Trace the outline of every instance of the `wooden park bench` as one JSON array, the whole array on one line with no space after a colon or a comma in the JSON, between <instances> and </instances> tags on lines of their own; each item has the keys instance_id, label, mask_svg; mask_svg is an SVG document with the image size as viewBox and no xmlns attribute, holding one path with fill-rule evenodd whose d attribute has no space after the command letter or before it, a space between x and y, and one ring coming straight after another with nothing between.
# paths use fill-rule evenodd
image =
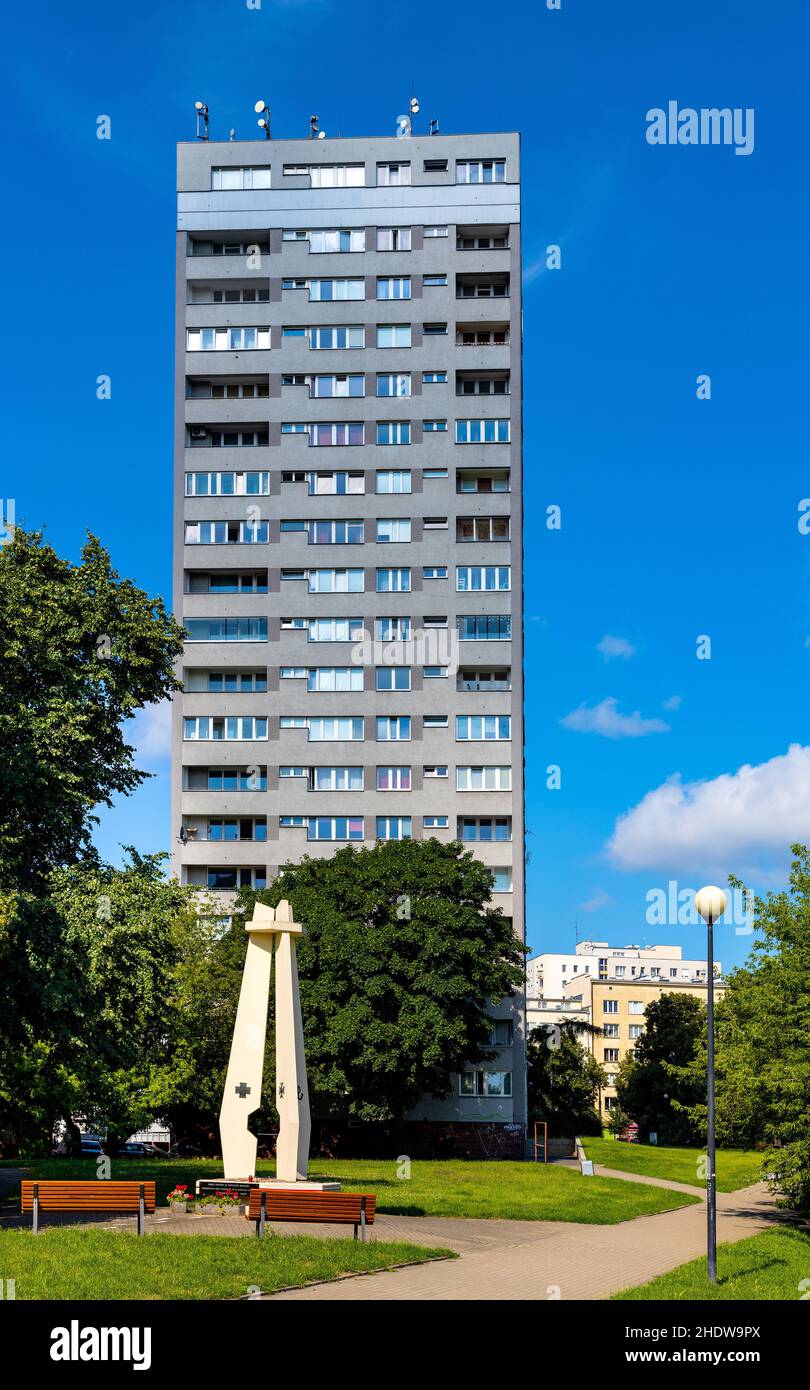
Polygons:
<instances>
[{"instance_id":1,"label":"wooden park bench","mask_svg":"<svg viewBox=\"0 0 810 1390\"><path fill-rule=\"evenodd\" d=\"M375 1221L376 1195L308 1189L261 1188L253 1187L250 1191L246 1217L256 1222L256 1235L263 1236L266 1221L341 1224L353 1225L356 1240L359 1226L363 1242L366 1237L366 1227Z\"/></svg>"},{"instance_id":2,"label":"wooden park bench","mask_svg":"<svg viewBox=\"0 0 810 1390\"><path fill-rule=\"evenodd\" d=\"M40 1214L45 1213L101 1212L132 1213L137 1215L137 1234L144 1235L144 1215L155 1211L155 1181L71 1180L23 1180L21 1184L21 1209L23 1213L31 1212L33 1233L38 1234Z\"/></svg>"}]
</instances>

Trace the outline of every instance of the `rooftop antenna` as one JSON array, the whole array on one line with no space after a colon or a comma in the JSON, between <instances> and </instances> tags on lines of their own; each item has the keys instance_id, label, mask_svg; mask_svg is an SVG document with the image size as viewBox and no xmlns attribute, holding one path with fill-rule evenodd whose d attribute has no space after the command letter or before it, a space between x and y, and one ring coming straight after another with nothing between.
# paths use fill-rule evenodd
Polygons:
<instances>
[{"instance_id":1,"label":"rooftop antenna","mask_svg":"<svg viewBox=\"0 0 810 1390\"><path fill-rule=\"evenodd\" d=\"M236 133L235 128L231 127L229 134L229 141L234 142L236 138Z\"/></svg>"},{"instance_id":2,"label":"rooftop antenna","mask_svg":"<svg viewBox=\"0 0 810 1390\"><path fill-rule=\"evenodd\" d=\"M319 117L313 114L310 118L310 138L324 139L326 136L326 132L318 129Z\"/></svg>"},{"instance_id":3,"label":"rooftop antenna","mask_svg":"<svg viewBox=\"0 0 810 1390\"><path fill-rule=\"evenodd\" d=\"M264 131L266 140L271 140L270 121L270 107L262 100L258 100L254 106L254 111L260 116L257 123Z\"/></svg>"},{"instance_id":4,"label":"rooftop antenna","mask_svg":"<svg viewBox=\"0 0 810 1390\"><path fill-rule=\"evenodd\" d=\"M411 97L409 104L409 113L406 115L401 115L397 117L397 125L396 134L397 138L410 138L412 135L412 119L419 111L419 100L415 97Z\"/></svg>"},{"instance_id":5,"label":"rooftop antenna","mask_svg":"<svg viewBox=\"0 0 810 1390\"><path fill-rule=\"evenodd\" d=\"M439 134L439 120L436 118L432 118L429 123L429 135L432 136Z\"/></svg>"},{"instance_id":6,"label":"rooftop antenna","mask_svg":"<svg viewBox=\"0 0 810 1390\"><path fill-rule=\"evenodd\" d=\"M207 104L198 100L195 104L196 118L196 138L200 140L209 141L209 109Z\"/></svg>"}]
</instances>

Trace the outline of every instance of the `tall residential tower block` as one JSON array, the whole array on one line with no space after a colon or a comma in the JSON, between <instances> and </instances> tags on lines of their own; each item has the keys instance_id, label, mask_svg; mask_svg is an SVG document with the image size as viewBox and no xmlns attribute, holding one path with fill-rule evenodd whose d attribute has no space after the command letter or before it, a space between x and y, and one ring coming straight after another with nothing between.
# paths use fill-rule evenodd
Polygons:
<instances>
[{"instance_id":1,"label":"tall residential tower block","mask_svg":"<svg viewBox=\"0 0 810 1390\"><path fill-rule=\"evenodd\" d=\"M264 886L289 859L331 855L339 846L410 837L463 841L494 873L494 901L524 937L520 173L517 134L180 144L178 151L175 445L174 610L187 629L182 694L175 699L173 832L178 876L227 897L239 885ZM457 1076L448 1102L424 1101L417 1118L524 1121L523 1004L494 1001L492 1008L495 1061Z\"/></svg>"}]
</instances>

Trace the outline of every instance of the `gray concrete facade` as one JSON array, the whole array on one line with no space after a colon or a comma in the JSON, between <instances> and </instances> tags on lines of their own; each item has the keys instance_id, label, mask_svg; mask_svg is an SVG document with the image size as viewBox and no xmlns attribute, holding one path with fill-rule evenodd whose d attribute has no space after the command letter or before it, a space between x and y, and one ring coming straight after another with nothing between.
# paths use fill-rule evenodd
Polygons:
<instances>
[{"instance_id":1,"label":"gray concrete facade","mask_svg":"<svg viewBox=\"0 0 810 1390\"><path fill-rule=\"evenodd\" d=\"M511 133L428 137L191 143L178 146L175 432L174 609L191 633L181 667L185 689L173 702L173 832L177 876L221 895L225 914L236 882L268 883L284 863L305 854L329 855L344 842L371 845L381 835L462 839L497 875L494 899L524 940L521 267L519 137ZM524 1011L519 999L491 1006L500 1049L487 1074L459 1080L445 1102L424 1101L414 1118L525 1121ZM399 719L399 739L383 739L377 719ZM410 622L399 643L391 619Z\"/></svg>"}]
</instances>

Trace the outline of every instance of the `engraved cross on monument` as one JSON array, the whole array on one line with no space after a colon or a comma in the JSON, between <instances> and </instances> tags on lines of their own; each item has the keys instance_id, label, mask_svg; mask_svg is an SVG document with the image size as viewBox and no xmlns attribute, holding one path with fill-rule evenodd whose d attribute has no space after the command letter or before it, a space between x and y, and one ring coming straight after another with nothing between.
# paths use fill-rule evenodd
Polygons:
<instances>
[{"instance_id":1,"label":"engraved cross on monument","mask_svg":"<svg viewBox=\"0 0 810 1390\"><path fill-rule=\"evenodd\" d=\"M289 903L283 899L276 908L256 903L253 918L246 925L248 944L220 1116L220 1128L225 1180L244 1182L256 1173L257 1138L248 1127L249 1117L260 1105L271 972L275 964L275 1015L276 1103L280 1123L277 1144L275 1185L305 1184L310 1187L337 1189L340 1184L307 1182L309 1146L311 1127L295 942L303 933L303 927L293 921Z\"/></svg>"}]
</instances>

